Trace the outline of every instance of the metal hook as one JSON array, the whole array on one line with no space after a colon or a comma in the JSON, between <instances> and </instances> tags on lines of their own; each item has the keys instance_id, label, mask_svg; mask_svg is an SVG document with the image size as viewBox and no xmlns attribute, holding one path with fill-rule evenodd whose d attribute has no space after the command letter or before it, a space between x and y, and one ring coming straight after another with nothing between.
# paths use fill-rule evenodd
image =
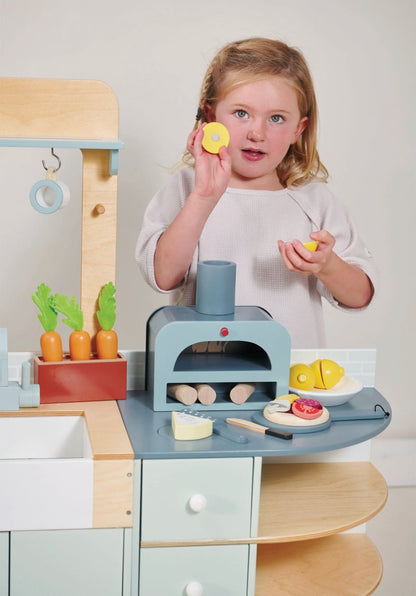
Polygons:
<instances>
[{"instance_id":1,"label":"metal hook","mask_svg":"<svg viewBox=\"0 0 416 596\"><path fill-rule=\"evenodd\" d=\"M51 152L52 156L56 158L58 162L58 167L54 169L57 171L60 169L61 165L61 161L54 151L54 148L51 148ZM42 160L42 164L45 170L48 170L48 168L45 163L45 160Z\"/></svg>"},{"instance_id":2,"label":"metal hook","mask_svg":"<svg viewBox=\"0 0 416 596\"><path fill-rule=\"evenodd\" d=\"M377 408L380 408L383 412L385 417L389 417L390 416L390 412L386 411L381 404L375 404L374 409L374 411L377 411Z\"/></svg>"}]
</instances>

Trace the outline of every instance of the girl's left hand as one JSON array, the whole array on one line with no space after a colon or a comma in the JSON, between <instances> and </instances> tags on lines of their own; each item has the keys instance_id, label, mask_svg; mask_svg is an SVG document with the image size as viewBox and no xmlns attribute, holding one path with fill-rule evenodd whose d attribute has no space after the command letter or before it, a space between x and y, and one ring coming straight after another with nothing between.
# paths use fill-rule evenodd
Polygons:
<instances>
[{"instance_id":1,"label":"girl's left hand","mask_svg":"<svg viewBox=\"0 0 416 596\"><path fill-rule=\"evenodd\" d=\"M333 249L335 243L335 239L327 230L322 230L310 234L310 238L318 242L317 250L313 252L304 247L301 241L296 239L291 242L278 241L279 250L285 265L289 271L309 275L311 274L318 275L326 270L330 265L331 260L334 254Z\"/></svg>"}]
</instances>

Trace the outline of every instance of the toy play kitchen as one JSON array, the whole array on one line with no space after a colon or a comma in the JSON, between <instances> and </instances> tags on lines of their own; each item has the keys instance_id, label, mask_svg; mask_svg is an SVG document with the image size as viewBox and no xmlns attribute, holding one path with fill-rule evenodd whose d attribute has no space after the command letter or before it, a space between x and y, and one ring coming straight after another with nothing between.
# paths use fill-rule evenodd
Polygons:
<instances>
[{"instance_id":1,"label":"toy play kitchen","mask_svg":"<svg viewBox=\"0 0 416 596\"><path fill-rule=\"evenodd\" d=\"M29 389L41 399L31 404L16 403L0 412L0 477L0 532L0 593L15 596L58 594L65 596L183 596L266 596L273 594L365 595L374 591L382 576L381 555L365 533L365 522L378 513L388 499L385 480L370 462L370 441L387 427L391 419L389 402L374 388L375 356L374 350L291 350L288 332L260 307L235 305L234 290L238 267L226 261L199 263L196 306L163 306L148 317L145 353L120 351L115 366L126 368L111 395L96 394L92 376L69 402L56 384L48 387L47 402L41 398L45 383L39 375L33 384L20 371L33 364L33 354L0 353L9 370L0 376L0 396L9 396L9 386ZM103 285L115 278L115 231L117 154L119 148L116 99L106 85L92 81L58 81L0 78L2 146L71 146L81 148L84 158L83 229L81 307L92 339L97 331L96 298ZM100 234L114 240L101 247ZM78 363L92 368L95 358Z\"/></svg>"},{"instance_id":2,"label":"toy play kitchen","mask_svg":"<svg viewBox=\"0 0 416 596\"><path fill-rule=\"evenodd\" d=\"M388 494L382 477L369 461L369 440L390 424L390 404L374 389L349 376L349 362L340 364L309 351L311 365L291 365L290 339L285 329L260 308L234 305L235 264L218 260L198 263L196 306L166 306L156 311L148 318L146 340L146 391L131 392L119 405L135 454L136 475L140 480L141 507L134 526L139 561L139 594L308 594L369 594L381 578L381 562L377 552L361 525L382 507ZM250 385L244 401L232 399L234 390ZM213 398L205 403L199 387L210 388ZM310 386L304 383L305 370L314 379ZM354 535L342 532L358 526ZM169 572L160 574L160 565ZM336 356L346 358L347 351ZM330 388L322 387L323 380Z\"/></svg>"}]
</instances>

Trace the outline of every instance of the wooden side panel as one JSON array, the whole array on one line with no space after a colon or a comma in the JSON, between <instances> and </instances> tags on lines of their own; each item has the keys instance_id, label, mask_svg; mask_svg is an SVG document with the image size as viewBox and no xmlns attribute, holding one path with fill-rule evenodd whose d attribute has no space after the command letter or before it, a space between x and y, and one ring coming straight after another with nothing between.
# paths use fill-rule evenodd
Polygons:
<instances>
[{"instance_id":1,"label":"wooden side panel","mask_svg":"<svg viewBox=\"0 0 416 596\"><path fill-rule=\"evenodd\" d=\"M99 528L122 527L132 527L133 523L133 474L134 460L111 460L107 461L94 461L93 513L93 528Z\"/></svg>"},{"instance_id":2,"label":"wooden side panel","mask_svg":"<svg viewBox=\"0 0 416 596\"><path fill-rule=\"evenodd\" d=\"M99 329L95 314L98 296L102 286L111 280L115 284L116 258L117 210L117 176L109 175L109 151L103 150L82 150L83 158L83 184L82 229L81 262L81 305L84 315L84 328L93 336ZM104 213L97 213L96 208L97 203L104 208Z\"/></svg>"}]
</instances>

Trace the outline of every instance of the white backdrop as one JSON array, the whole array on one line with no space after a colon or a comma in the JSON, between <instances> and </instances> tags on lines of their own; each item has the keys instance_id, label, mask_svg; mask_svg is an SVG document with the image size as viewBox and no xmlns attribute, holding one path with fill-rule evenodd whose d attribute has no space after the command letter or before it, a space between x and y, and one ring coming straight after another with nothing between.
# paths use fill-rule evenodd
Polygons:
<instances>
[{"instance_id":1,"label":"white backdrop","mask_svg":"<svg viewBox=\"0 0 416 596\"><path fill-rule=\"evenodd\" d=\"M413 353L415 326L412 305L415 292L413 227L415 216L414 140L416 136L414 112L415 100L415 4L413 0L314 0L259 0L251 3L234 0L198 3L193 0L156 0L152 5L136 0L74 0L62 2L58 0L0 0L0 36L1 76L97 79L107 82L118 97L120 109L120 137L126 144L120 156L117 273L118 315L116 325L122 349L144 349L146 319L155 308L167 303L166 298L153 292L142 280L134 262L134 247L146 203L169 176L169 169L180 157L193 122L203 73L215 52L228 41L255 35L279 38L302 49L313 73L320 112L320 154L331 175L330 185L348 206L381 271L381 292L375 305L363 314L347 315L330 309L326 312L329 347L377 348L377 387L392 403L395 417L387 432L390 437L414 437L416 412ZM58 292L79 296L80 153L68 150L58 152L63 162L60 178L71 186L71 205L53 216L39 216L29 205L28 192L33 183L45 175L40 160L51 160L48 150L0 150L1 196L1 297L0 325L9 327L9 350L37 350L41 329L30 296L42 280Z\"/></svg>"}]
</instances>

